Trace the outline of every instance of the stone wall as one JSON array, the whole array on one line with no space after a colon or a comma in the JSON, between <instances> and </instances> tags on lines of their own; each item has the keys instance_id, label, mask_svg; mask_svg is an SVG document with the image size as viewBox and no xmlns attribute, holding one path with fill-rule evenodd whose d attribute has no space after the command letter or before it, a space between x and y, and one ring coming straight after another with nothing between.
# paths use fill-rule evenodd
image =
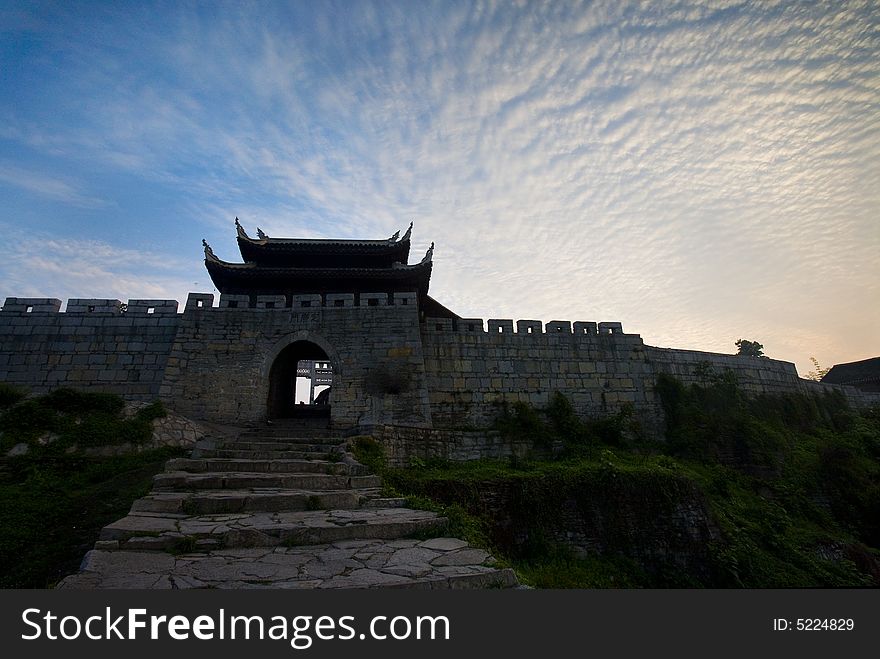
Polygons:
<instances>
[{"instance_id":1,"label":"stone wall","mask_svg":"<svg viewBox=\"0 0 880 659\"><path fill-rule=\"evenodd\" d=\"M625 334L619 323L520 320L426 319L420 323L415 293L296 295L288 308L282 296L222 296L215 308L213 295L191 293L181 315L174 300L136 300L72 299L62 314L60 299L8 298L0 314L0 382L23 386L38 394L64 385L114 393L131 400L162 399L170 409L191 418L230 424L253 424L266 420L272 365L284 349L296 341L307 341L321 348L333 366L332 423L342 429L377 425L465 430L485 429L497 418L500 404L520 401L541 408L556 391L565 394L582 417L596 417L632 407L647 436L662 437L663 417L654 391L657 375L666 372L688 382L706 383L730 369L742 386L755 393L841 390L854 405L879 404L880 394L865 394L852 388L812 383L799 379L792 363L646 346L639 335ZM490 443L478 447L463 434L458 448L445 439L429 438L439 457L506 455L505 450Z\"/></svg>"},{"instance_id":2,"label":"stone wall","mask_svg":"<svg viewBox=\"0 0 880 659\"><path fill-rule=\"evenodd\" d=\"M675 376L687 384L708 384L730 370L744 390L754 394L810 391L816 393L838 390L856 407L880 404L880 395L865 393L853 388L819 384L799 378L794 365L780 360L646 346L639 335L624 333L620 323L552 321L543 325L538 321L463 319L427 319L421 329L432 418L436 427L455 428L486 427L497 417L499 403L522 401L538 408L546 405L555 391L567 396L578 414L584 417L603 416L630 405L647 436L663 437L662 411L655 393L656 378L662 373Z\"/></svg>"},{"instance_id":3,"label":"stone wall","mask_svg":"<svg viewBox=\"0 0 880 659\"><path fill-rule=\"evenodd\" d=\"M332 364L335 377L331 396L333 423L342 427L378 423L399 423L415 426L429 426L431 422L424 373L415 293L309 296L294 296L293 307L284 308L284 300L259 295L254 301L224 295L216 308L213 294L190 294L183 314L177 314L177 301L145 300L71 300L62 314L60 299L8 298L0 314L0 381L41 393L60 386L70 386L119 394L128 399L162 399L169 408L192 418L239 424L257 423L266 419L270 369L277 355L294 341L310 341L324 350ZM394 379L393 394L387 391L389 378Z\"/></svg>"},{"instance_id":4,"label":"stone wall","mask_svg":"<svg viewBox=\"0 0 880 659\"><path fill-rule=\"evenodd\" d=\"M861 408L880 404L880 393L862 391L854 387L834 385L799 378L794 364L762 357L750 357L685 350L661 348L646 346L646 353L656 374L665 373L673 376L687 384L707 385L728 370L733 373L739 386L750 394L776 394L802 392L821 395L832 392L838 392L844 395L852 407Z\"/></svg>"},{"instance_id":5,"label":"stone wall","mask_svg":"<svg viewBox=\"0 0 880 659\"><path fill-rule=\"evenodd\" d=\"M387 463L390 467L406 467L412 464L413 459L426 460L436 458L454 461L465 461L483 459L504 459L513 456L519 457L534 456L540 450L530 441L504 439L498 432L489 430L453 430L384 425L362 427L358 431L374 438L382 445Z\"/></svg>"},{"instance_id":6,"label":"stone wall","mask_svg":"<svg viewBox=\"0 0 880 659\"><path fill-rule=\"evenodd\" d=\"M139 447L139 450L157 449L166 447L193 448L197 442L209 434L208 430L199 424L174 412L169 411L163 416L152 420L152 433L149 441ZM147 403L135 401L126 404L125 412L126 416L132 416L145 407Z\"/></svg>"},{"instance_id":7,"label":"stone wall","mask_svg":"<svg viewBox=\"0 0 880 659\"><path fill-rule=\"evenodd\" d=\"M126 306L118 300L69 300L66 313L60 313L61 301L56 299L8 298L0 315L0 381L26 387L36 393L43 393L60 386L71 386L115 393L131 399L156 399L164 374L166 361L181 321L175 300L129 300Z\"/></svg>"},{"instance_id":8,"label":"stone wall","mask_svg":"<svg viewBox=\"0 0 880 659\"><path fill-rule=\"evenodd\" d=\"M371 305L362 295L363 306L320 304L320 295L307 307L283 308L212 307L210 296L190 297L169 356L160 394L177 411L188 416L220 422L255 423L265 419L271 366L281 350L296 341L308 341L319 346L328 356L333 368L331 401L333 426L346 427L379 423L396 423L415 426L430 426L431 420L425 386L424 365L418 328L418 312L414 297L401 304L402 294L396 294L392 304ZM399 393L392 395L383 390L383 376L402 376L405 382Z\"/></svg>"},{"instance_id":9,"label":"stone wall","mask_svg":"<svg viewBox=\"0 0 880 659\"><path fill-rule=\"evenodd\" d=\"M648 571L671 568L699 577L702 582L711 582L712 558L710 554L711 543L720 539L720 530L701 491L683 478L672 475L663 480L647 479L632 480L637 475L621 472L611 479L602 477L600 473L585 473L577 479L554 480L550 486L546 485L551 475L504 477L467 484L453 478L428 481L418 493L447 504L461 503L473 514L492 521L488 531L493 545L505 549L509 556L527 555L547 541L567 546L577 555L583 557L599 554L626 556ZM536 486L532 479L543 481L544 486Z\"/></svg>"},{"instance_id":10,"label":"stone wall","mask_svg":"<svg viewBox=\"0 0 880 659\"><path fill-rule=\"evenodd\" d=\"M638 335L624 334L619 323L570 323L566 321L553 321L543 326L537 321L518 321L515 333L512 320L489 320L486 332L480 319L449 320L428 318L424 325L422 337L432 416L435 426L448 427L486 426L497 416L499 403L520 401L538 407L545 406L556 391L568 396L579 415L591 416L614 412L629 403L649 421L657 408L653 385L653 370L647 359L644 343Z\"/></svg>"},{"instance_id":11,"label":"stone wall","mask_svg":"<svg viewBox=\"0 0 880 659\"><path fill-rule=\"evenodd\" d=\"M700 351L647 347L646 354L656 374L665 373L673 376L687 384L706 384L727 371L732 372L743 389L751 393L784 393L798 390L800 381L794 364L762 357L752 357L711 353Z\"/></svg>"}]
</instances>

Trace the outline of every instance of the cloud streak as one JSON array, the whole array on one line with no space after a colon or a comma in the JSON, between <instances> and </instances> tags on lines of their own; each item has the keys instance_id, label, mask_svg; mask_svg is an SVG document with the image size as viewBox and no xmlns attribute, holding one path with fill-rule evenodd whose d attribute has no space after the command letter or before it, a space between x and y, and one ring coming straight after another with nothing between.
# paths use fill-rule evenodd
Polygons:
<instances>
[{"instance_id":1,"label":"cloud streak","mask_svg":"<svg viewBox=\"0 0 880 659\"><path fill-rule=\"evenodd\" d=\"M0 250L0 279L3 283L0 293L0 300L12 297L58 298L64 301L69 298L102 297L124 301L131 299L176 299L183 302L194 283L187 279L189 264L164 254L122 248L99 240L61 240L45 235L30 235L15 241L7 241ZM16 235L11 227L0 225L5 235Z\"/></svg>"},{"instance_id":2,"label":"cloud streak","mask_svg":"<svg viewBox=\"0 0 880 659\"><path fill-rule=\"evenodd\" d=\"M64 180L38 172L30 171L0 162L0 182L39 196L48 198L73 207L92 209L100 208L107 205L106 201L83 193L73 184Z\"/></svg>"},{"instance_id":3,"label":"cloud streak","mask_svg":"<svg viewBox=\"0 0 880 659\"><path fill-rule=\"evenodd\" d=\"M181 243L206 236L222 258L234 258L233 215L274 235L382 237L416 220L415 254L437 241L432 292L462 315L622 321L653 344L730 351L739 337L761 339L771 355L793 360L806 371L811 353L828 363L877 355L880 324L877 210L880 206L880 21L875 4L677 2L664 4L559 2L547 4L478 3L323 3L320 7L268 5L258 16L226 4L203 12L184 7L152 18L149 11L115 10L99 18L58 21L36 33L68 56L55 71L26 61L22 68L65 108L75 108L64 123L3 105L7 142L30 157L88 166L90 190L74 189L85 198L110 196L101 184L107 172L123 172L166 196L183 221L177 231ZM101 38L82 38L88 27Z\"/></svg>"}]
</instances>

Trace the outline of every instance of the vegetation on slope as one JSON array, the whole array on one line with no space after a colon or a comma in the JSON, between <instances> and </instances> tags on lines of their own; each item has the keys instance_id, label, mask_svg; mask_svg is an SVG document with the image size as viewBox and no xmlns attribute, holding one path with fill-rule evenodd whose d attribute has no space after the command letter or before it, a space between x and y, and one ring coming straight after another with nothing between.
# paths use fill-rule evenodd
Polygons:
<instances>
[{"instance_id":1,"label":"vegetation on slope","mask_svg":"<svg viewBox=\"0 0 880 659\"><path fill-rule=\"evenodd\" d=\"M357 441L357 457L383 475L389 489L410 496L410 504L442 511L451 521L450 533L490 549L505 563L515 567L522 581L541 587L723 587L878 586L880 575L880 411L855 412L840 395L795 395L747 397L730 376L721 376L709 387L686 386L671 378L661 378L657 387L668 423L665 443L639 441L628 412L589 422L579 421L566 398L557 395L544 411L517 404L503 410L496 429L512 438L529 440L535 448L534 456L454 464L439 460L415 461L409 470L386 468L380 445L366 438ZM118 518L149 489L151 479L175 449L108 458L86 457L82 448L144 442L149 436L151 418L162 414L161 406L154 405L127 419L122 413L124 403L116 397L61 389L43 397L30 397L0 384L0 445L4 454L15 445L27 444L28 454L4 460L0 480L0 587L46 587L74 570L102 526Z\"/></svg>"},{"instance_id":2,"label":"vegetation on slope","mask_svg":"<svg viewBox=\"0 0 880 659\"><path fill-rule=\"evenodd\" d=\"M166 460L181 453L179 449L165 449L112 457L85 456L81 448L144 443L151 435L151 419L164 414L160 404L148 406L128 419L123 414L124 402L116 396L59 389L45 396L26 398L23 393L0 384L0 445L3 454L20 443L28 446L27 454L5 459L0 479L0 588L39 588L51 586L64 576L76 570L84 554L94 543L101 527L125 515L133 501L148 492L153 475L161 470Z\"/></svg>"},{"instance_id":3,"label":"vegetation on slope","mask_svg":"<svg viewBox=\"0 0 880 659\"><path fill-rule=\"evenodd\" d=\"M419 497L423 504L454 513L455 530L484 545L515 567L523 581L542 587L834 587L880 585L878 523L880 519L880 413L849 410L843 397L794 394L749 398L728 375L709 387L686 386L671 378L661 378L658 388L668 423L666 443L630 441L632 420L628 414L586 423L578 420L565 397L556 396L546 411L517 405L505 411L497 427L504 433L532 439L536 448L555 446L555 458L461 463L419 461L409 470L383 468L377 456L378 446L364 441L360 449L396 491Z\"/></svg>"}]
</instances>

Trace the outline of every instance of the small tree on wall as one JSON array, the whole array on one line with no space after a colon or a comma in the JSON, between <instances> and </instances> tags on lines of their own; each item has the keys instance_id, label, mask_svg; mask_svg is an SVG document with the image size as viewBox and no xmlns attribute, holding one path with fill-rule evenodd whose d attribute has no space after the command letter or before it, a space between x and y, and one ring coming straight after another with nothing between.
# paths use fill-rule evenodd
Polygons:
<instances>
[{"instance_id":1,"label":"small tree on wall","mask_svg":"<svg viewBox=\"0 0 880 659\"><path fill-rule=\"evenodd\" d=\"M822 368L819 363L815 357L810 357L810 361L813 363L815 370L808 372L805 378L816 381L821 381L824 376L830 371L830 367L828 368Z\"/></svg>"},{"instance_id":2,"label":"small tree on wall","mask_svg":"<svg viewBox=\"0 0 880 659\"><path fill-rule=\"evenodd\" d=\"M744 339L740 339L735 342L738 350L737 355L740 356L765 357L763 350L763 345L756 341L752 341Z\"/></svg>"}]
</instances>

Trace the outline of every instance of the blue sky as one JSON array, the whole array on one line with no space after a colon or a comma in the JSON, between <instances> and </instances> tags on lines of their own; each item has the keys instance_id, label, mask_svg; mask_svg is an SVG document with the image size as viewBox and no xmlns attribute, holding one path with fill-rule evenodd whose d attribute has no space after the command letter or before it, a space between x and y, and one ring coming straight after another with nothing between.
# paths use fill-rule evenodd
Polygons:
<instances>
[{"instance_id":1,"label":"blue sky","mask_svg":"<svg viewBox=\"0 0 880 659\"><path fill-rule=\"evenodd\" d=\"M187 291L213 289L202 263L201 238L206 238L220 258L236 262L233 219L276 236L383 238L415 221L413 259L436 241L432 295L465 317L618 321L653 345L731 352L738 337L760 340L769 356L794 361L803 374L815 355L823 365L880 355L880 6L875 2L537 2L35 3L3 1L0 9L0 296L185 298Z\"/></svg>"}]
</instances>

